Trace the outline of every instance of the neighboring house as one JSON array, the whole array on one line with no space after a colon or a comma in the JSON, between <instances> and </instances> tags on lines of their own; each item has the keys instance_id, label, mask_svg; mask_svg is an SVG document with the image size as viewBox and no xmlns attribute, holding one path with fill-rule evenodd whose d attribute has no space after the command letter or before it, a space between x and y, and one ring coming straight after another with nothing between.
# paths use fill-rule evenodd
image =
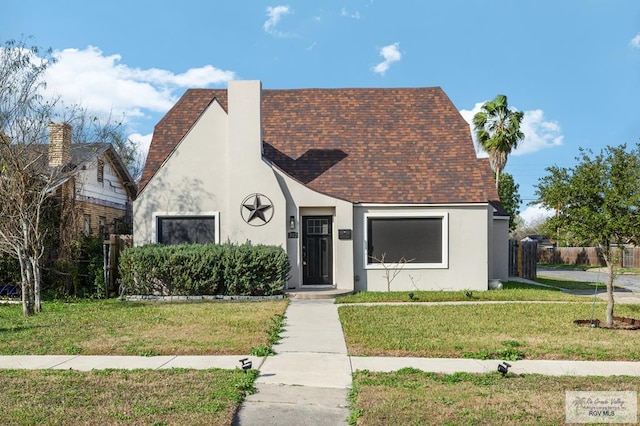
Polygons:
<instances>
[{"instance_id":1,"label":"neighboring house","mask_svg":"<svg viewBox=\"0 0 640 426\"><path fill-rule=\"evenodd\" d=\"M386 291L391 277L391 290L486 290L490 279L507 279L508 215L501 209L488 159L477 159L468 125L441 88L263 90L259 81L230 81L227 89L190 89L156 126L134 206L134 245L152 243L227 242L279 245L286 249L292 265L287 288L328 287L349 290Z\"/></svg>"},{"instance_id":2,"label":"neighboring house","mask_svg":"<svg viewBox=\"0 0 640 426\"><path fill-rule=\"evenodd\" d=\"M136 186L122 161L110 143L71 143L72 126L66 124L50 123L48 154L50 167L63 167L63 178L56 184L59 189L71 196L77 221L77 231L85 235L102 236L111 233L131 232L132 224L132 203L136 193Z\"/></svg>"},{"instance_id":3,"label":"neighboring house","mask_svg":"<svg viewBox=\"0 0 640 426\"><path fill-rule=\"evenodd\" d=\"M537 248L552 248L556 246L556 243L546 236L537 234L532 234L527 236L520 240L522 242L529 242L533 241L537 242Z\"/></svg>"}]
</instances>

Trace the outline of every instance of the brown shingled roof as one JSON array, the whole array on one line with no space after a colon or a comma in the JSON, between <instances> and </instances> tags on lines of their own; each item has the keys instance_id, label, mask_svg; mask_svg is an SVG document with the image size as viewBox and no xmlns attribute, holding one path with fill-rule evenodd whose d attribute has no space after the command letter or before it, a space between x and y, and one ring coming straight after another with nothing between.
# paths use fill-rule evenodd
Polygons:
<instances>
[{"instance_id":1,"label":"brown shingled roof","mask_svg":"<svg viewBox=\"0 0 640 426\"><path fill-rule=\"evenodd\" d=\"M469 127L441 88L399 88L395 89L323 89L263 90L262 117L264 156L282 170L314 190L352 202L375 203L484 203L498 198L488 161L476 159ZM188 91L156 127L140 185L141 190L209 104L216 98L226 110L226 90L198 89Z\"/></svg>"}]
</instances>

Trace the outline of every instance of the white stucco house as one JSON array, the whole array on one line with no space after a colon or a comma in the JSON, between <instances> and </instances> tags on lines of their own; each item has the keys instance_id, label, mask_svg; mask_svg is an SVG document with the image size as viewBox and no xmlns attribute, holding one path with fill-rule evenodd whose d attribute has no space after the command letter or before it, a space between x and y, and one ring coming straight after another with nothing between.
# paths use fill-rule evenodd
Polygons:
<instances>
[{"instance_id":1,"label":"white stucco house","mask_svg":"<svg viewBox=\"0 0 640 426\"><path fill-rule=\"evenodd\" d=\"M134 244L201 242L232 242L277 245L286 249L292 265L288 289L333 288L357 291L387 291L387 270L400 269L391 284L391 290L486 290L490 279L507 279L508 217L501 208L488 160L477 159L468 125L441 88L263 90L260 81L230 81L227 89L190 89L156 126L134 206Z\"/></svg>"}]
</instances>

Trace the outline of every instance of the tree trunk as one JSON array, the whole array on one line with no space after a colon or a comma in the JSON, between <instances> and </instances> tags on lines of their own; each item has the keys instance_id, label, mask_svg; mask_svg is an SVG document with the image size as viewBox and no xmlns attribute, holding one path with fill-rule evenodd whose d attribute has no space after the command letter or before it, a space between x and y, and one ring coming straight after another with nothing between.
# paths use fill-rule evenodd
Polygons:
<instances>
[{"instance_id":1,"label":"tree trunk","mask_svg":"<svg viewBox=\"0 0 640 426\"><path fill-rule=\"evenodd\" d=\"M30 276L30 269L28 259L22 256L19 256L19 260L21 271L21 284L22 294L23 316L30 316L34 315L34 297L31 285Z\"/></svg>"},{"instance_id":2,"label":"tree trunk","mask_svg":"<svg viewBox=\"0 0 640 426\"><path fill-rule=\"evenodd\" d=\"M614 296L613 292L614 286L614 278L615 278L613 269L614 265L612 260L606 259L608 278L606 287L607 289L607 302L606 315L605 322L607 327L613 327L614 302Z\"/></svg>"},{"instance_id":3,"label":"tree trunk","mask_svg":"<svg viewBox=\"0 0 640 426\"><path fill-rule=\"evenodd\" d=\"M33 269L33 273L34 305L34 312L42 312L41 299L41 276L40 271L39 262L40 261L36 260L31 262Z\"/></svg>"}]
</instances>

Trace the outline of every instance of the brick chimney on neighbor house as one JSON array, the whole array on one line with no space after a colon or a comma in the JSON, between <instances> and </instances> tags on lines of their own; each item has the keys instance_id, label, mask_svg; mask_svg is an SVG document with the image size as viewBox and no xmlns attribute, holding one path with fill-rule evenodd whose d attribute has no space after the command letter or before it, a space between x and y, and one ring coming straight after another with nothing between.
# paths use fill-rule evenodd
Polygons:
<instances>
[{"instance_id":1,"label":"brick chimney on neighbor house","mask_svg":"<svg viewBox=\"0 0 640 426\"><path fill-rule=\"evenodd\" d=\"M63 166L71 162L71 144L72 126L67 123L56 123L50 122L48 127L49 129L49 165L52 167L58 167Z\"/></svg>"}]
</instances>

